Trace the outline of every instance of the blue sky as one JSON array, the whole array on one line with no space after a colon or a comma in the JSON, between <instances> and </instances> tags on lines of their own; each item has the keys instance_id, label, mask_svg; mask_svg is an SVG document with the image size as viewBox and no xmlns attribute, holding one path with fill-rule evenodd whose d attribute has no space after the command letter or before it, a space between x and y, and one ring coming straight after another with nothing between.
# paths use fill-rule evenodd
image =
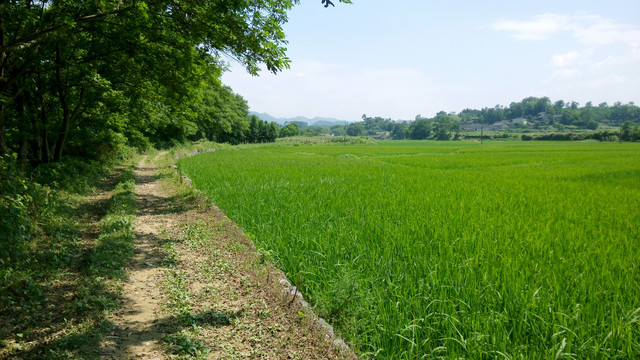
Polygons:
<instances>
[{"instance_id":1,"label":"blue sky","mask_svg":"<svg viewBox=\"0 0 640 360\"><path fill-rule=\"evenodd\" d=\"M259 77L249 76L239 64L231 63L231 70L223 75L223 82L247 99L252 111L265 112L277 117L318 116L357 121L363 114L395 119L412 119L419 114L430 117L442 110L447 112L509 104L529 96L548 96L554 101L558 100L612 104L616 101L640 103L640 1L505 1L354 0L352 6L336 2L336 7L324 9L318 0L304 0L290 12L285 31L289 42L287 54L292 61L290 69L276 75L263 71Z\"/></svg>"}]
</instances>

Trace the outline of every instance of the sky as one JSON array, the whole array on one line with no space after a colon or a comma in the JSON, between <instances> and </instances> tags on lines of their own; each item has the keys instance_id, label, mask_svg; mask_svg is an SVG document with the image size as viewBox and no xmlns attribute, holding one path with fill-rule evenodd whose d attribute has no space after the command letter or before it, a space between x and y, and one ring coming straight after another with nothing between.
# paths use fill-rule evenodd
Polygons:
<instances>
[{"instance_id":1,"label":"sky","mask_svg":"<svg viewBox=\"0 0 640 360\"><path fill-rule=\"evenodd\" d=\"M640 0L525 1L385 0L354 0L350 6L334 0L335 7L324 8L319 0L302 0L289 14L289 20L284 29L288 39L287 54L291 61L291 68L275 75L265 70L258 76L250 76L241 65L231 62L229 71L222 76L223 82L246 99L251 110L279 117L329 117L350 121L359 121L363 114L398 120L412 120L418 115L432 118L438 111L458 112L466 108L477 109L499 105L506 106L530 96L546 96L553 100L576 101L582 105L589 101L596 105L605 102L611 105L616 102L640 104Z\"/></svg>"}]
</instances>

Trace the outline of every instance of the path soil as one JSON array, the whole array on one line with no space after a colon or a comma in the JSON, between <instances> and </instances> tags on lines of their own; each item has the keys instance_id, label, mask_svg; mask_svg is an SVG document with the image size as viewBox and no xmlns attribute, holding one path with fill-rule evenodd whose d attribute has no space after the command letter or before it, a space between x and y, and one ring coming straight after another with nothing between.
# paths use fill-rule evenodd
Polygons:
<instances>
[{"instance_id":1,"label":"path soil","mask_svg":"<svg viewBox=\"0 0 640 360\"><path fill-rule=\"evenodd\" d=\"M136 239L135 250L129 268L129 279L123 286L123 307L112 316L115 330L113 336L109 338L113 343L115 353L112 358L119 359L129 358L146 359L160 359L164 358L160 342L163 335L158 326L162 316L160 312L161 293L158 285L163 276L161 266L162 258L159 235L159 228L173 220L169 217L165 216L167 204L167 196L159 190L153 168L146 163L147 157L144 157L139 163L135 171L136 182L135 191L138 210L136 221Z\"/></svg>"},{"instance_id":2,"label":"path soil","mask_svg":"<svg viewBox=\"0 0 640 360\"><path fill-rule=\"evenodd\" d=\"M159 179L159 172L165 175L176 172L168 165L161 168L156 165L163 153L151 160L146 157L137 165L135 192L138 206L135 253L128 268L129 276L122 289L123 305L111 317L114 331L108 337L103 359L168 359L177 356L217 359L325 359L356 358L351 352L336 347L323 328L318 327L315 317L308 308L301 307L300 302L293 302L280 283L283 275L257 253L251 241L215 206L208 205L201 197L194 200L194 191L178 184ZM167 285L168 281L180 275L184 293L181 304L191 312L187 316L176 317L176 304ZM190 353L167 338L193 342L200 351ZM167 265L167 255L173 255L175 265ZM167 254L167 243L171 246L172 254Z\"/></svg>"}]
</instances>

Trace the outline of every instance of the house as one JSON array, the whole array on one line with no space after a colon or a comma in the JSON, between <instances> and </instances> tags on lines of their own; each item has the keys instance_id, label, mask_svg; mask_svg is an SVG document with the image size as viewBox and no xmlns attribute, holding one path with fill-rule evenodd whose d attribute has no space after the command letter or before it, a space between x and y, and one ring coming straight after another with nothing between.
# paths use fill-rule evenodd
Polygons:
<instances>
[{"instance_id":1,"label":"house","mask_svg":"<svg viewBox=\"0 0 640 360\"><path fill-rule=\"evenodd\" d=\"M515 118L512 120L512 124L515 125L520 125L525 126L523 125L528 125L528 123L529 123L527 119L522 117L518 117L520 118Z\"/></svg>"},{"instance_id":2,"label":"house","mask_svg":"<svg viewBox=\"0 0 640 360\"><path fill-rule=\"evenodd\" d=\"M540 112L535 119L536 122L548 123L550 122L552 118L550 114L546 112Z\"/></svg>"},{"instance_id":3,"label":"house","mask_svg":"<svg viewBox=\"0 0 640 360\"><path fill-rule=\"evenodd\" d=\"M495 131L510 128L510 123L505 120L504 121L500 121L493 124L468 123L460 124L460 130L464 132L472 132L491 131Z\"/></svg>"},{"instance_id":4,"label":"house","mask_svg":"<svg viewBox=\"0 0 640 360\"><path fill-rule=\"evenodd\" d=\"M490 125L489 124L488 130L493 131L501 130L509 128L511 125L507 120L503 120Z\"/></svg>"}]
</instances>

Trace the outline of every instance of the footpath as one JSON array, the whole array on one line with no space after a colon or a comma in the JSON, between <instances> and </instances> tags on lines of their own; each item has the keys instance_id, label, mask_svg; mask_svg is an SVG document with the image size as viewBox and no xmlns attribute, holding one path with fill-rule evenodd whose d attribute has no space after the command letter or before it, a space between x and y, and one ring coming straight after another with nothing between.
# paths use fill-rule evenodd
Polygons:
<instances>
[{"instance_id":1,"label":"footpath","mask_svg":"<svg viewBox=\"0 0 640 360\"><path fill-rule=\"evenodd\" d=\"M122 306L109 317L113 328L103 344L100 359L168 359L172 358L219 359L334 359L356 358L353 354L335 345L325 329L320 326L312 313L283 289L283 274L261 256L241 230L218 209L181 181L176 171L161 153L151 159L144 157L135 169L135 192L137 208L134 253L128 266L128 278L122 286Z\"/></svg>"}]
</instances>

